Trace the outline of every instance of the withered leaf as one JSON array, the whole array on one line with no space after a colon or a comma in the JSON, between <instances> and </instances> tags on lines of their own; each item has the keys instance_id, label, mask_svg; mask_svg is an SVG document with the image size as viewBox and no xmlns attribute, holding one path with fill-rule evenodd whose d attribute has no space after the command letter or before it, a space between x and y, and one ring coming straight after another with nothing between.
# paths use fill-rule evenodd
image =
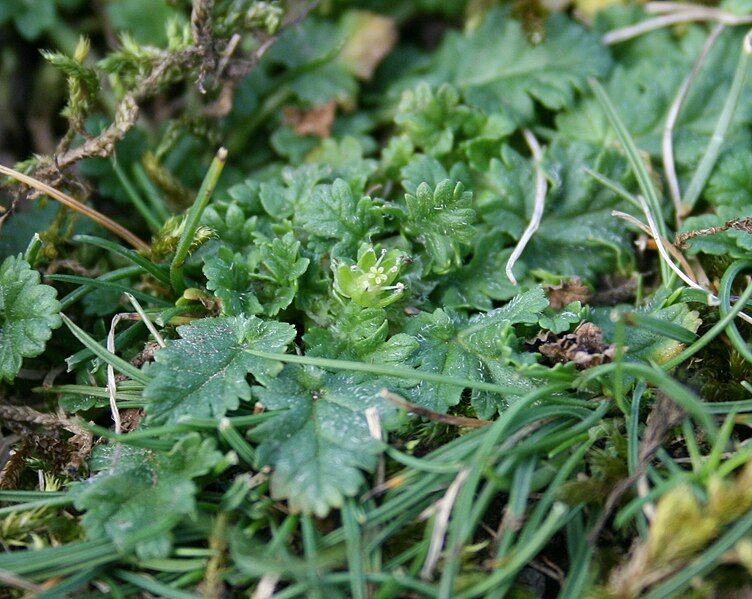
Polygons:
<instances>
[{"instance_id":1,"label":"withered leaf","mask_svg":"<svg viewBox=\"0 0 752 599\"><path fill-rule=\"evenodd\" d=\"M574 362L578 369L584 369L600 365L611 360L615 353L615 346L604 344L601 329L591 322L582 322L574 332L561 335L557 335L549 331L542 331L533 339L532 346L552 363L561 363Z\"/></svg>"},{"instance_id":2,"label":"withered leaf","mask_svg":"<svg viewBox=\"0 0 752 599\"><path fill-rule=\"evenodd\" d=\"M573 277L571 278L562 280L558 285L545 285L544 288L548 297L551 308L558 310L563 308L573 302L578 301L584 304L589 302L591 297L591 291L582 281L580 277Z\"/></svg>"},{"instance_id":3,"label":"withered leaf","mask_svg":"<svg viewBox=\"0 0 752 599\"><path fill-rule=\"evenodd\" d=\"M328 138L331 133L331 128L334 121L336 109L336 101L333 100L324 104L305 110L289 106L285 107L283 111L285 122L291 126L298 135L313 135Z\"/></svg>"}]
</instances>

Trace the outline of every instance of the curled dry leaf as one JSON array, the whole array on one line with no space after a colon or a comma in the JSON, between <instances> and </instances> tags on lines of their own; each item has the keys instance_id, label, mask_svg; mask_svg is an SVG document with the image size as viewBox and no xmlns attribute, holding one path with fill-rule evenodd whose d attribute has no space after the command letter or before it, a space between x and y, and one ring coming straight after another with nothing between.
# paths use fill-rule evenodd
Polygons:
<instances>
[{"instance_id":1,"label":"curled dry leaf","mask_svg":"<svg viewBox=\"0 0 752 599\"><path fill-rule=\"evenodd\" d=\"M615 346L604 344L601 329L593 323L583 321L574 332L561 335L556 335L550 331L542 331L533 339L532 344L542 355L554 363L561 363L574 362L579 369L584 369L600 365L611 360L615 353Z\"/></svg>"},{"instance_id":2,"label":"curled dry leaf","mask_svg":"<svg viewBox=\"0 0 752 599\"><path fill-rule=\"evenodd\" d=\"M312 135L326 138L330 137L331 131L335 116L336 108L336 101L332 100L324 104L305 110L289 106L284 108L283 111L285 122L293 128L296 134L301 135Z\"/></svg>"},{"instance_id":3,"label":"curled dry leaf","mask_svg":"<svg viewBox=\"0 0 752 599\"><path fill-rule=\"evenodd\" d=\"M590 290L582 281L580 277L573 277L571 278L562 280L558 285L545 285L544 288L548 297L551 308L558 310L563 308L573 302L578 301L584 304L589 302L592 294Z\"/></svg>"}]
</instances>

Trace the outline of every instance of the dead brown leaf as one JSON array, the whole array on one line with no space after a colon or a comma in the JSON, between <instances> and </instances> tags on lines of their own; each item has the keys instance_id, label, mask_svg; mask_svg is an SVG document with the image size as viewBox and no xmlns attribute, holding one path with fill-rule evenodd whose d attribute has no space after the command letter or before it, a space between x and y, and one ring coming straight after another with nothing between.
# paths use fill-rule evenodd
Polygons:
<instances>
[{"instance_id":1,"label":"dead brown leaf","mask_svg":"<svg viewBox=\"0 0 752 599\"><path fill-rule=\"evenodd\" d=\"M352 11L346 18L345 24L348 34L347 40L340 55L340 60L353 75L362 80L370 80L382 59L390 52L397 40L397 30L394 19L366 11Z\"/></svg>"},{"instance_id":2,"label":"dead brown leaf","mask_svg":"<svg viewBox=\"0 0 752 599\"><path fill-rule=\"evenodd\" d=\"M551 307L556 310L562 309L572 302L579 301L584 304L589 302L591 297L591 291L582 281L579 277L571 277L573 278L563 280L557 285L545 285L544 287Z\"/></svg>"},{"instance_id":3,"label":"dead brown leaf","mask_svg":"<svg viewBox=\"0 0 752 599\"><path fill-rule=\"evenodd\" d=\"M615 353L615 346L604 344L601 329L591 322L582 322L574 332L561 335L557 335L549 331L541 332L533 339L532 344L537 351L554 363L561 363L574 362L578 369L585 369L600 365L611 360Z\"/></svg>"},{"instance_id":4,"label":"dead brown leaf","mask_svg":"<svg viewBox=\"0 0 752 599\"><path fill-rule=\"evenodd\" d=\"M289 106L283 109L284 118L286 123L291 126L298 135L313 135L328 138L330 135L336 112L336 101L332 100L324 104L305 110Z\"/></svg>"}]
</instances>

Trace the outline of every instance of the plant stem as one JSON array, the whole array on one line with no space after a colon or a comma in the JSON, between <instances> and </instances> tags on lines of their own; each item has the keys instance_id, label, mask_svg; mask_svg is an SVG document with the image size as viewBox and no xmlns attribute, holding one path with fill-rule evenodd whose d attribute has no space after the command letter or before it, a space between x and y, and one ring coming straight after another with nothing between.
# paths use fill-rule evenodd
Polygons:
<instances>
[{"instance_id":1,"label":"plant stem","mask_svg":"<svg viewBox=\"0 0 752 599\"><path fill-rule=\"evenodd\" d=\"M253 350L246 350L249 354L263 358L283 362L315 366L326 369L354 371L382 375L411 380L424 381L457 386L500 394L518 396L524 393L521 389L496 384L427 372L408 368L353 361L276 353Z\"/></svg>"},{"instance_id":2,"label":"plant stem","mask_svg":"<svg viewBox=\"0 0 752 599\"><path fill-rule=\"evenodd\" d=\"M177 246L176 252L170 267L170 280L173 287L178 293L182 293L186 287L183 275L183 267L190 251L191 245L201 217L209 201L223 169L227 156L226 148L220 148L212 162L199 190L196 200L189 210L183 227L183 231Z\"/></svg>"}]
</instances>

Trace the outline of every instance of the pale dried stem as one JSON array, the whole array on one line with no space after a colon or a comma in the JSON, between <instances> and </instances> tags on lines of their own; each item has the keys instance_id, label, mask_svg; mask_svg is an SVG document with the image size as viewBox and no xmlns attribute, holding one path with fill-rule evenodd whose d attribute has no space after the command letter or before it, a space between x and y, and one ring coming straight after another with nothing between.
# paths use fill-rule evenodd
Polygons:
<instances>
[{"instance_id":1,"label":"pale dried stem","mask_svg":"<svg viewBox=\"0 0 752 599\"><path fill-rule=\"evenodd\" d=\"M650 488L646 474L642 474L638 479L636 485L638 494L641 498L645 498L650 493ZM652 521L656 512L655 504L651 502L645 502L643 505L642 510L648 521Z\"/></svg>"},{"instance_id":2,"label":"pale dried stem","mask_svg":"<svg viewBox=\"0 0 752 599\"><path fill-rule=\"evenodd\" d=\"M660 256L674 273L691 288L696 289L708 294L709 300L717 305L719 299L717 295L693 281L673 263L663 243L662 238L658 233L657 225L644 198L638 195L637 198L643 210ZM738 316L745 321L752 324L752 318L743 312L739 312Z\"/></svg>"},{"instance_id":3,"label":"pale dried stem","mask_svg":"<svg viewBox=\"0 0 752 599\"><path fill-rule=\"evenodd\" d=\"M122 422L116 400L117 386L113 365L107 364L107 386L109 398L109 403L116 434L119 435L122 433ZM111 326L108 333L106 346L108 351L113 354L116 352L115 344L115 330L118 324L123 320L132 320L134 315L122 313L114 316L111 322Z\"/></svg>"},{"instance_id":4,"label":"pale dried stem","mask_svg":"<svg viewBox=\"0 0 752 599\"><path fill-rule=\"evenodd\" d=\"M662 242L671 255L677 260L692 279L696 282L698 279L689 263L680 251L671 243L666 238L661 237ZM642 230L645 234L654 239L653 231L647 226L632 215L614 209L611 214L626 221Z\"/></svg>"},{"instance_id":5,"label":"pale dried stem","mask_svg":"<svg viewBox=\"0 0 752 599\"><path fill-rule=\"evenodd\" d=\"M505 270L507 277L514 285L518 284L513 272L513 268L519 258L532 237L540 225L545 206L545 199L548 187L544 171L541 164L542 156L542 150L537 139L530 130L524 129L523 134L535 161L536 175L535 194L533 212L529 223L514 249L507 262Z\"/></svg>"},{"instance_id":6,"label":"pale dried stem","mask_svg":"<svg viewBox=\"0 0 752 599\"><path fill-rule=\"evenodd\" d=\"M662 151L664 168L671 198L675 208L676 228L681 228L682 214L681 191L676 171L673 147L673 133L682 106L688 94L689 90L699 73L711 49L721 33L726 27L722 24L718 24L712 31L705 43L697 59L691 72L683 82L670 108L662 138Z\"/></svg>"},{"instance_id":7,"label":"pale dried stem","mask_svg":"<svg viewBox=\"0 0 752 599\"><path fill-rule=\"evenodd\" d=\"M372 406L366 409L365 414L367 423L371 437L381 443L385 441L382 427L377 406ZM375 486L379 486L384 483L386 474L386 466L384 457L381 453L375 477Z\"/></svg>"},{"instance_id":8,"label":"pale dried stem","mask_svg":"<svg viewBox=\"0 0 752 599\"><path fill-rule=\"evenodd\" d=\"M251 597L251 599L270 599L274 594L275 588L279 580L279 575L272 573L268 573L263 575Z\"/></svg>"},{"instance_id":9,"label":"pale dried stem","mask_svg":"<svg viewBox=\"0 0 752 599\"><path fill-rule=\"evenodd\" d=\"M693 22L717 22L721 24L733 26L752 23L752 16L745 16L741 17L727 12L715 9L693 5L689 5L691 8L669 12L624 28L613 30L603 36L601 40L604 45L611 45L632 39L648 32L677 24Z\"/></svg>"},{"instance_id":10,"label":"pale dried stem","mask_svg":"<svg viewBox=\"0 0 752 599\"><path fill-rule=\"evenodd\" d=\"M450 515L457 498L462 485L470 473L470 469L466 468L459 472L447 490L443 498L436 503L439 505L436 515L433 528L428 552L423 566L420 573L421 578L428 581L432 580L434 571L438 563L440 557L448 527Z\"/></svg>"},{"instance_id":11,"label":"pale dried stem","mask_svg":"<svg viewBox=\"0 0 752 599\"><path fill-rule=\"evenodd\" d=\"M133 295L129 293L125 293L126 296L153 337L157 343L161 348L165 348L166 344L163 338L141 306L140 304Z\"/></svg>"},{"instance_id":12,"label":"pale dried stem","mask_svg":"<svg viewBox=\"0 0 752 599\"><path fill-rule=\"evenodd\" d=\"M649 228L654 239L659 253L661 257L664 261L675 274L691 288L707 291L694 281L675 265L663 243L662 237L658 232L658 228L653 216L645 200L642 196L637 196L648 223Z\"/></svg>"},{"instance_id":13,"label":"pale dried stem","mask_svg":"<svg viewBox=\"0 0 752 599\"><path fill-rule=\"evenodd\" d=\"M115 221L66 194L39 180L10 168L0 165L0 174L8 176L56 200L67 207L88 217L109 230L138 250L149 251L149 245L145 242Z\"/></svg>"}]
</instances>

